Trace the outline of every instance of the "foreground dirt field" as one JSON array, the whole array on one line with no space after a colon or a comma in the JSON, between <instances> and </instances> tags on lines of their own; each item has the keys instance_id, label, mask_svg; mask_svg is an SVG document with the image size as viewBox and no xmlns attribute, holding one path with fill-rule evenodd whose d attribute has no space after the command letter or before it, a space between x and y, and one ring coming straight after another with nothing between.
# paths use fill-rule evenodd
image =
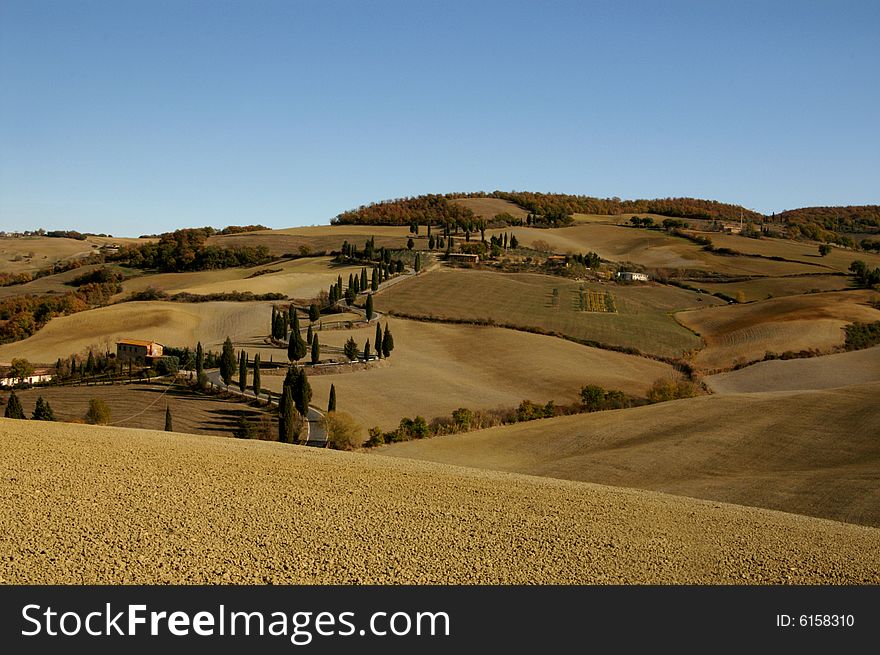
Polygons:
<instances>
[{"instance_id":1,"label":"foreground dirt field","mask_svg":"<svg viewBox=\"0 0 880 655\"><path fill-rule=\"evenodd\" d=\"M715 393L811 390L834 388L880 381L880 346L869 349L811 358L786 360L774 360L758 363L738 370L706 377L704 381Z\"/></svg>"},{"instance_id":2,"label":"foreground dirt field","mask_svg":"<svg viewBox=\"0 0 880 655\"><path fill-rule=\"evenodd\" d=\"M383 446L382 454L497 470L639 488L786 511L880 527L880 415L876 407L880 382L830 391L747 394L702 397L644 407L543 420L470 433Z\"/></svg>"},{"instance_id":3,"label":"foreground dirt field","mask_svg":"<svg viewBox=\"0 0 880 655\"><path fill-rule=\"evenodd\" d=\"M591 383L643 396L654 379L674 376L672 367L664 363L640 357L586 347L557 338L497 328L436 324L390 319L381 325L389 324L396 344L392 356L380 366L366 370L330 375L310 376L315 405L326 406L331 382L335 385L340 408L352 414L367 428L377 425L387 430L396 428L402 417L420 415L428 420L461 407L485 409L516 407L524 398L544 403L550 400L566 404L576 401L581 386ZM375 327L356 330L323 331L319 333L320 344L341 347L349 336L354 336L360 348L368 338L373 343ZM283 377L263 375L262 382L265 387L280 393Z\"/></svg>"},{"instance_id":4,"label":"foreground dirt field","mask_svg":"<svg viewBox=\"0 0 880 655\"><path fill-rule=\"evenodd\" d=\"M826 351L844 344L843 327L850 322L859 321L870 322L880 320L880 311L867 304L880 298L880 293L866 290L855 290L784 297L752 303L681 312L675 316L683 324L702 336L708 345L694 357L695 364L706 371L718 371L732 366L738 361L747 362L762 359L767 351L777 353L814 349Z\"/></svg>"},{"instance_id":5,"label":"foreground dirt field","mask_svg":"<svg viewBox=\"0 0 880 655\"><path fill-rule=\"evenodd\" d=\"M880 583L880 530L767 511L637 491L260 442L0 419L0 448L5 452L0 477L0 581L11 583L683 583Z\"/></svg>"}]
</instances>

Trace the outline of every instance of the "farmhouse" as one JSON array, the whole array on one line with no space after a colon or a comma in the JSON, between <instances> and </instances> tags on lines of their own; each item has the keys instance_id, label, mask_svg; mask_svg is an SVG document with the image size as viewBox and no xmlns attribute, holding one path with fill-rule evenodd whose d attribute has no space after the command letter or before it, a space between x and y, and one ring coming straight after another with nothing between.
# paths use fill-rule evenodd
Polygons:
<instances>
[{"instance_id":1,"label":"farmhouse","mask_svg":"<svg viewBox=\"0 0 880 655\"><path fill-rule=\"evenodd\" d=\"M8 370L0 380L0 387L12 387L18 384L32 385L41 382L46 382L53 379L53 375L51 369L46 368L36 369L29 375L21 379L14 377Z\"/></svg>"},{"instance_id":2,"label":"farmhouse","mask_svg":"<svg viewBox=\"0 0 880 655\"><path fill-rule=\"evenodd\" d=\"M136 364L147 364L163 356L163 345L155 342L130 339L124 339L117 342L117 351L116 356L118 361L130 361Z\"/></svg>"},{"instance_id":3,"label":"farmhouse","mask_svg":"<svg viewBox=\"0 0 880 655\"><path fill-rule=\"evenodd\" d=\"M475 263L479 263L479 255L475 254L465 253L448 253L446 257L451 261L455 261Z\"/></svg>"},{"instance_id":4,"label":"farmhouse","mask_svg":"<svg viewBox=\"0 0 880 655\"><path fill-rule=\"evenodd\" d=\"M617 275L618 280L625 281L649 281L649 276L645 273L625 271L619 271Z\"/></svg>"}]
</instances>

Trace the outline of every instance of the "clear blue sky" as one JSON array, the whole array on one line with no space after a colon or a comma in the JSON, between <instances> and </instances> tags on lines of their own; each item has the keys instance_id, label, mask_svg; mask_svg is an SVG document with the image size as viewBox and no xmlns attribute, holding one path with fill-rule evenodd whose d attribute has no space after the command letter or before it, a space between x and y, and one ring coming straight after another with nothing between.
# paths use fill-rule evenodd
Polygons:
<instances>
[{"instance_id":1,"label":"clear blue sky","mask_svg":"<svg viewBox=\"0 0 880 655\"><path fill-rule=\"evenodd\" d=\"M735 202L766 213L799 206L880 203L880 2L743 2L519 2L259 1L147 1L1 0L0 5L0 229L65 228L130 235L189 226L259 223L275 227L325 223L340 211L380 199L435 192L511 189L629 198L692 196Z\"/></svg>"}]
</instances>

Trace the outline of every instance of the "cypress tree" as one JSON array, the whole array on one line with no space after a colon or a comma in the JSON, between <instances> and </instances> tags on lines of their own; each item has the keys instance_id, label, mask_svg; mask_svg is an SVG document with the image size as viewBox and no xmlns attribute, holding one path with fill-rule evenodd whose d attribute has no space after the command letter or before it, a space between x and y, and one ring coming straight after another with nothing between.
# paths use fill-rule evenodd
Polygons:
<instances>
[{"instance_id":1,"label":"cypress tree","mask_svg":"<svg viewBox=\"0 0 880 655\"><path fill-rule=\"evenodd\" d=\"M277 338L277 311L274 305L272 307L272 316L270 326L270 333L273 338Z\"/></svg>"},{"instance_id":2,"label":"cypress tree","mask_svg":"<svg viewBox=\"0 0 880 655\"><path fill-rule=\"evenodd\" d=\"M220 372L224 385L228 386L234 373L236 365L234 350L231 340L228 336L223 344L220 362Z\"/></svg>"},{"instance_id":3,"label":"cypress tree","mask_svg":"<svg viewBox=\"0 0 880 655\"><path fill-rule=\"evenodd\" d=\"M348 288L353 288L354 286L354 279L352 274L350 272L348 283Z\"/></svg>"},{"instance_id":4,"label":"cypress tree","mask_svg":"<svg viewBox=\"0 0 880 655\"><path fill-rule=\"evenodd\" d=\"M318 337L316 333L313 337L311 347L311 363L314 365L319 363L320 359L320 347Z\"/></svg>"},{"instance_id":5,"label":"cypress tree","mask_svg":"<svg viewBox=\"0 0 880 655\"><path fill-rule=\"evenodd\" d=\"M279 441L283 443L291 443L293 440L293 419L294 405L293 401L292 390L289 386L285 386L279 403Z\"/></svg>"},{"instance_id":6,"label":"cypress tree","mask_svg":"<svg viewBox=\"0 0 880 655\"><path fill-rule=\"evenodd\" d=\"M371 282L371 291L377 291L379 286L378 271L377 267L373 267L372 271Z\"/></svg>"},{"instance_id":7,"label":"cypress tree","mask_svg":"<svg viewBox=\"0 0 880 655\"><path fill-rule=\"evenodd\" d=\"M308 407L312 397L312 391L304 369L299 369L296 376L296 380L292 390L294 404L298 412L305 418L308 412Z\"/></svg>"},{"instance_id":8,"label":"cypress tree","mask_svg":"<svg viewBox=\"0 0 880 655\"><path fill-rule=\"evenodd\" d=\"M344 352L347 358L351 361L357 360L358 356L358 349L354 338L350 336L346 342L344 348Z\"/></svg>"},{"instance_id":9,"label":"cypress tree","mask_svg":"<svg viewBox=\"0 0 880 655\"><path fill-rule=\"evenodd\" d=\"M364 353L363 357L365 362L369 361L370 355L370 342L368 339L365 343L364 349Z\"/></svg>"},{"instance_id":10,"label":"cypress tree","mask_svg":"<svg viewBox=\"0 0 880 655\"><path fill-rule=\"evenodd\" d=\"M307 331L306 341L308 345L311 345L314 336L311 322L308 326Z\"/></svg>"},{"instance_id":11,"label":"cypress tree","mask_svg":"<svg viewBox=\"0 0 880 655\"><path fill-rule=\"evenodd\" d=\"M288 307L288 322L290 326L292 326L296 317L297 317L297 313L295 305L292 302Z\"/></svg>"},{"instance_id":12,"label":"cypress tree","mask_svg":"<svg viewBox=\"0 0 880 655\"><path fill-rule=\"evenodd\" d=\"M20 419L26 419L20 401L13 390L11 393L6 406L4 414L5 418Z\"/></svg>"},{"instance_id":13,"label":"cypress tree","mask_svg":"<svg viewBox=\"0 0 880 655\"><path fill-rule=\"evenodd\" d=\"M169 432L173 432L172 415L170 409L170 407L166 405L165 422L165 426L164 430Z\"/></svg>"},{"instance_id":14,"label":"cypress tree","mask_svg":"<svg viewBox=\"0 0 880 655\"><path fill-rule=\"evenodd\" d=\"M258 398L260 394L261 390L261 383L260 364L261 362L259 353L256 353L253 362L253 386L252 386L255 397Z\"/></svg>"},{"instance_id":15,"label":"cypress tree","mask_svg":"<svg viewBox=\"0 0 880 655\"><path fill-rule=\"evenodd\" d=\"M337 294L340 298L342 295L343 287L343 283L342 279L341 274L338 274L337 281Z\"/></svg>"},{"instance_id":16,"label":"cypress tree","mask_svg":"<svg viewBox=\"0 0 880 655\"><path fill-rule=\"evenodd\" d=\"M202 348L202 343L200 340L196 347L196 375L202 372L205 368L205 352Z\"/></svg>"},{"instance_id":17,"label":"cypress tree","mask_svg":"<svg viewBox=\"0 0 880 655\"><path fill-rule=\"evenodd\" d=\"M421 267L420 255L421 254L417 252L415 257L414 268L415 272L419 272Z\"/></svg>"},{"instance_id":18,"label":"cypress tree","mask_svg":"<svg viewBox=\"0 0 880 655\"><path fill-rule=\"evenodd\" d=\"M373 298L372 294L367 295L366 308L366 317L369 322L374 317Z\"/></svg>"},{"instance_id":19,"label":"cypress tree","mask_svg":"<svg viewBox=\"0 0 880 655\"><path fill-rule=\"evenodd\" d=\"M239 388L242 393L247 389L247 373L248 357L245 351L243 349L240 353L239 364Z\"/></svg>"},{"instance_id":20,"label":"cypress tree","mask_svg":"<svg viewBox=\"0 0 880 655\"><path fill-rule=\"evenodd\" d=\"M391 352L394 348L394 342L388 325L386 321L386 324L384 334L382 341L382 350L385 357L389 357Z\"/></svg>"},{"instance_id":21,"label":"cypress tree","mask_svg":"<svg viewBox=\"0 0 880 655\"><path fill-rule=\"evenodd\" d=\"M353 286L355 293L360 293L361 289L360 282L360 278L357 274L353 278L354 285Z\"/></svg>"},{"instance_id":22,"label":"cypress tree","mask_svg":"<svg viewBox=\"0 0 880 655\"><path fill-rule=\"evenodd\" d=\"M377 321L375 337L374 343L376 344L377 357L382 357L382 350L381 346L383 338L381 324Z\"/></svg>"},{"instance_id":23,"label":"cypress tree","mask_svg":"<svg viewBox=\"0 0 880 655\"><path fill-rule=\"evenodd\" d=\"M332 412L336 411L336 394L335 385L331 384L329 395L328 408L327 412Z\"/></svg>"},{"instance_id":24,"label":"cypress tree","mask_svg":"<svg viewBox=\"0 0 880 655\"><path fill-rule=\"evenodd\" d=\"M414 242L412 238L409 238L407 242L407 248L408 250L412 250L414 247Z\"/></svg>"},{"instance_id":25,"label":"cypress tree","mask_svg":"<svg viewBox=\"0 0 880 655\"><path fill-rule=\"evenodd\" d=\"M309 318L311 322L317 322L320 318L320 311L318 305L314 303L310 305L309 312Z\"/></svg>"},{"instance_id":26,"label":"cypress tree","mask_svg":"<svg viewBox=\"0 0 880 655\"><path fill-rule=\"evenodd\" d=\"M304 357L306 353L306 345L303 340L299 328L298 316L294 313L294 322L288 344L288 357L289 361L298 361Z\"/></svg>"},{"instance_id":27,"label":"cypress tree","mask_svg":"<svg viewBox=\"0 0 880 655\"><path fill-rule=\"evenodd\" d=\"M32 415L32 420L54 421L56 420L52 409L47 401L45 401L41 396L37 399L34 411Z\"/></svg>"},{"instance_id":28,"label":"cypress tree","mask_svg":"<svg viewBox=\"0 0 880 655\"><path fill-rule=\"evenodd\" d=\"M95 370L95 360L93 352L90 349L89 351L85 370L88 374L92 374Z\"/></svg>"},{"instance_id":29,"label":"cypress tree","mask_svg":"<svg viewBox=\"0 0 880 655\"><path fill-rule=\"evenodd\" d=\"M360 281L360 285L359 285L361 290L366 290L367 286L367 279L366 268L364 267L361 272Z\"/></svg>"}]
</instances>

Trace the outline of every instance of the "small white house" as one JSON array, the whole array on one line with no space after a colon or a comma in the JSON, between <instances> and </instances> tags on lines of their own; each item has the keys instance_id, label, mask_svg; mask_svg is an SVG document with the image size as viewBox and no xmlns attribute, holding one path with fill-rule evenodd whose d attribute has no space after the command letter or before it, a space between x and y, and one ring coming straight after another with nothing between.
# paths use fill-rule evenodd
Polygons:
<instances>
[{"instance_id":1,"label":"small white house","mask_svg":"<svg viewBox=\"0 0 880 655\"><path fill-rule=\"evenodd\" d=\"M10 373L7 373L4 377L0 378L0 387L12 387L20 383L27 385L31 385L43 382L51 381L54 378L49 369L37 369L29 376L27 376L20 380L18 378L12 377Z\"/></svg>"},{"instance_id":2,"label":"small white house","mask_svg":"<svg viewBox=\"0 0 880 655\"><path fill-rule=\"evenodd\" d=\"M621 271L616 274L618 280L625 281L648 281L649 277L647 274L639 272Z\"/></svg>"}]
</instances>

